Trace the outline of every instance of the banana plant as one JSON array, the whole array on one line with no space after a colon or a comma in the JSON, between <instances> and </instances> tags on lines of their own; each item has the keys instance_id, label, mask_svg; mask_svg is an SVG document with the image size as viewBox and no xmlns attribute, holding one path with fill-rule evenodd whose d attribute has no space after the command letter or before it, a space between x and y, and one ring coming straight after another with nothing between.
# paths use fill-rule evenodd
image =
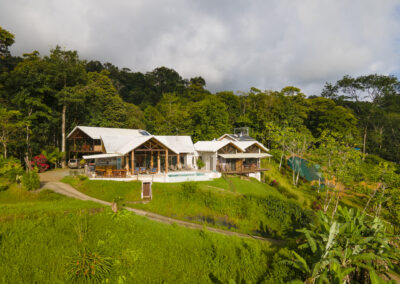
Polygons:
<instances>
[{"instance_id":1,"label":"banana plant","mask_svg":"<svg viewBox=\"0 0 400 284\"><path fill-rule=\"evenodd\" d=\"M319 212L316 222L311 224L306 228L298 230L301 234L300 244L297 252L292 250L292 258L283 262L291 266L301 272L304 276L305 283L348 283L357 282L362 283L366 282L379 283L385 279L390 279L390 273L394 267L394 263L398 263L400 259L400 252L398 248L391 244L393 237L385 232L385 226L381 219L376 217L372 219L359 210L351 209L339 206L337 212L335 219L330 218L321 212Z\"/></svg>"}]
</instances>

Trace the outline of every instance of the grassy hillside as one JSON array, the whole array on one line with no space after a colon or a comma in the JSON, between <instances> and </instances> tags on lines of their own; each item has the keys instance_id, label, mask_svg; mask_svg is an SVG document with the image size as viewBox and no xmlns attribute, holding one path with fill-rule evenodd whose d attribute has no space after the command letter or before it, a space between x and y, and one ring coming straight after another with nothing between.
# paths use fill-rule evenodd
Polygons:
<instances>
[{"instance_id":1,"label":"grassy hillside","mask_svg":"<svg viewBox=\"0 0 400 284\"><path fill-rule=\"evenodd\" d=\"M198 223L204 223L208 225L250 234L254 234L277 238L286 238L292 236L296 229L306 225L310 220L312 213L307 210L303 210L297 201L282 194L275 188L252 179L248 180L243 180L238 177L227 177L205 182L171 183L153 183L153 198L149 203L143 204L134 203L140 199L140 182L130 182L126 183L106 181L92 181L84 179L69 177L62 179L82 192L97 198L110 201L117 197L123 197L125 205L157 213L165 216Z\"/></svg>"},{"instance_id":2,"label":"grassy hillside","mask_svg":"<svg viewBox=\"0 0 400 284\"><path fill-rule=\"evenodd\" d=\"M51 192L45 191L39 193L22 191L16 185L5 191L0 193L0 217L2 221L0 229L0 283L43 283L81 282L84 277L93 279L98 276L103 282L108 279L109 283L152 283L156 282L175 283L203 283L236 281L236 283L266 280L273 282L283 277L282 269L273 264L273 256L276 250L272 248L266 242L228 237L206 232L153 222L125 211L115 214L97 204L70 199Z\"/></svg>"}]
</instances>

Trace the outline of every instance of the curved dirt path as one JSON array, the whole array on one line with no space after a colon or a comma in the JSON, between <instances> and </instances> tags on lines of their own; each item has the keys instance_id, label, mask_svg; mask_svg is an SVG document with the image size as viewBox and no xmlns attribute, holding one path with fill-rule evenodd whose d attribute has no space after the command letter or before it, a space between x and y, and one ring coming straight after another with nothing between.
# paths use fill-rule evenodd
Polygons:
<instances>
[{"instance_id":1,"label":"curved dirt path","mask_svg":"<svg viewBox=\"0 0 400 284\"><path fill-rule=\"evenodd\" d=\"M171 218L162 215L138 209L127 207L124 208L127 210L133 212L138 215L146 217L151 220L168 224L176 224L188 228L201 230L205 229L208 231L229 236L235 236L243 238L250 238L269 242L276 245L283 245L286 241L267 238L251 235L239 233L202 225ZM111 206L111 203L109 202L91 197L80 192L71 186L59 181L61 179L65 176L69 175L69 170L57 170L43 173L40 174L41 185L41 189L49 189L55 192L69 197L87 201L95 202L107 206Z\"/></svg>"}]
</instances>

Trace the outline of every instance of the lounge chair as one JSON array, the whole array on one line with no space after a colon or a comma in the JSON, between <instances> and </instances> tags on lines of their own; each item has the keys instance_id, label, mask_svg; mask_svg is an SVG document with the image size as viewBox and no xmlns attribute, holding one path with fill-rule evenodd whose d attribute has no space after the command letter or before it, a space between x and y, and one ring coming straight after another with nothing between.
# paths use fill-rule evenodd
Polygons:
<instances>
[{"instance_id":1,"label":"lounge chair","mask_svg":"<svg viewBox=\"0 0 400 284\"><path fill-rule=\"evenodd\" d=\"M157 168L151 168L150 173L153 174L157 173Z\"/></svg>"}]
</instances>

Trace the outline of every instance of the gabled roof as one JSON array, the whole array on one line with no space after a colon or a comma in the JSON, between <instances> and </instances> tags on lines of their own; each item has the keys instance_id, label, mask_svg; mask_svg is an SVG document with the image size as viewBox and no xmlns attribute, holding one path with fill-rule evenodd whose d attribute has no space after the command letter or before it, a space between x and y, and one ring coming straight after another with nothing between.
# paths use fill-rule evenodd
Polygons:
<instances>
[{"instance_id":1,"label":"gabled roof","mask_svg":"<svg viewBox=\"0 0 400 284\"><path fill-rule=\"evenodd\" d=\"M223 135L216 140L221 141L225 139L228 140L233 141L237 141L237 139L231 134L225 134Z\"/></svg>"},{"instance_id":2,"label":"gabled roof","mask_svg":"<svg viewBox=\"0 0 400 284\"><path fill-rule=\"evenodd\" d=\"M125 135L127 136L102 136L101 138L103 142L104 147L107 153L116 153L125 154L135 149L144 143L151 139L154 139L163 146L169 149L173 152L177 154L182 153L193 153L195 152L193 144L190 136L138 136L140 137L131 136Z\"/></svg>"},{"instance_id":3,"label":"gabled roof","mask_svg":"<svg viewBox=\"0 0 400 284\"><path fill-rule=\"evenodd\" d=\"M262 149L267 152L270 150L264 146L264 145L257 141L235 141L237 142L233 142L241 147L241 148L246 149L251 146L255 144L259 146Z\"/></svg>"},{"instance_id":4,"label":"gabled roof","mask_svg":"<svg viewBox=\"0 0 400 284\"><path fill-rule=\"evenodd\" d=\"M152 137L153 136L102 136L101 139L103 142L104 147L106 152L109 153L116 153L125 154L131 150L132 150L132 146L135 148L140 145L144 143Z\"/></svg>"},{"instance_id":5,"label":"gabled roof","mask_svg":"<svg viewBox=\"0 0 400 284\"><path fill-rule=\"evenodd\" d=\"M229 144L232 144L242 152L246 151L238 145L237 146L236 142L226 139L222 141L214 140L216 141L199 141L196 143L194 145L195 150L201 152L216 152L220 149Z\"/></svg>"},{"instance_id":6,"label":"gabled roof","mask_svg":"<svg viewBox=\"0 0 400 284\"><path fill-rule=\"evenodd\" d=\"M196 143L195 142L194 148L195 146L196 151L203 152L216 152L223 147L229 144L231 144L242 151L242 152L246 152L246 149L251 146L255 144L259 146L262 149L268 153L269 149L259 142L254 140L252 141L232 141L228 139L225 138L220 141L216 140L217 141L200 141Z\"/></svg>"},{"instance_id":7,"label":"gabled roof","mask_svg":"<svg viewBox=\"0 0 400 284\"><path fill-rule=\"evenodd\" d=\"M175 148L165 144L161 141L155 136L147 136L143 137L137 137L133 139L132 139L121 148L117 151L123 154L126 154L131 151L135 149L141 145L149 140L154 139L163 146L167 148L173 152L178 154L177 150Z\"/></svg>"},{"instance_id":8,"label":"gabled roof","mask_svg":"<svg viewBox=\"0 0 400 284\"><path fill-rule=\"evenodd\" d=\"M177 150L174 152L179 153L194 153L195 149L192 140L190 136L162 136L156 135L158 136L153 136L160 141L165 145L166 145L172 149L173 149Z\"/></svg>"},{"instance_id":9,"label":"gabled roof","mask_svg":"<svg viewBox=\"0 0 400 284\"><path fill-rule=\"evenodd\" d=\"M67 137L68 138L78 129L80 130L93 139L99 139L103 136L128 136L126 135L133 137L147 136L151 135L151 134L144 130L138 129L130 129L118 128L96 127L80 126L76 126L69 134Z\"/></svg>"},{"instance_id":10,"label":"gabled roof","mask_svg":"<svg viewBox=\"0 0 400 284\"><path fill-rule=\"evenodd\" d=\"M246 135L232 134L225 134L223 135L217 139L217 140L221 141L225 139L236 141L257 141L254 138Z\"/></svg>"},{"instance_id":11,"label":"gabled roof","mask_svg":"<svg viewBox=\"0 0 400 284\"><path fill-rule=\"evenodd\" d=\"M175 153L179 153L179 151L172 145L164 143L165 142L155 136L151 135L152 136L141 136L137 137L131 136L107 136L101 137L104 146L107 153L116 153L124 155L135 149L141 145L149 140L154 139L163 146Z\"/></svg>"}]
</instances>

